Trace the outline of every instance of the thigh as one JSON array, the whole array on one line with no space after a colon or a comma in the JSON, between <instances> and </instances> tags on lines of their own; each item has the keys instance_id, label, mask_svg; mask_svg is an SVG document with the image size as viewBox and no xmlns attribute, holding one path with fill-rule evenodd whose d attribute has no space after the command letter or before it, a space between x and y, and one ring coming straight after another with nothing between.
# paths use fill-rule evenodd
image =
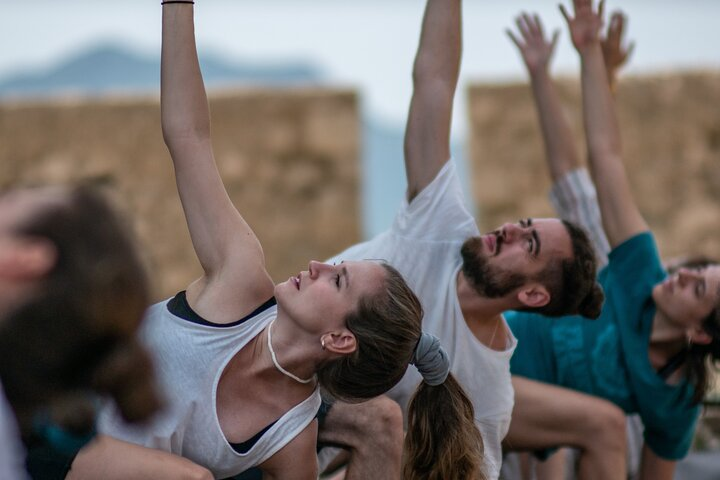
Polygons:
<instances>
[{"instance_id":1,"label":"thigh","mask_svg":"<svg viewBox=\"0 0 720 480\"><path fill-rule=\"evenodd\" d=\"M512 381L515 392L515 402L509 431L503 443L508 450L537 450L562 446L585 447L592 437L595 429L601 427L605 420L613 422L619 416L625 415L617 406L606 400L564 388L513 375Z\"/></svg>"}]
</instances>

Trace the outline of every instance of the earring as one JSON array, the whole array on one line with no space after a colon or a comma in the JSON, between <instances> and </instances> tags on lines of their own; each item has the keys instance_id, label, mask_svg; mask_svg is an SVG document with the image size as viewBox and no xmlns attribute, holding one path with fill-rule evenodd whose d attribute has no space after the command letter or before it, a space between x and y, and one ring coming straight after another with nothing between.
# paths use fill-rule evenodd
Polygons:
<instances>
[{"instance_id":1,"label":"earring","mask_svg":"<svg viewBox=\"0 0 720 480\"><path fill-rule=\"evenodd\" d=\"M321 346L322 350L325 350L325 342L324 338L321 338Z\"/></svg>"}]
</instances>

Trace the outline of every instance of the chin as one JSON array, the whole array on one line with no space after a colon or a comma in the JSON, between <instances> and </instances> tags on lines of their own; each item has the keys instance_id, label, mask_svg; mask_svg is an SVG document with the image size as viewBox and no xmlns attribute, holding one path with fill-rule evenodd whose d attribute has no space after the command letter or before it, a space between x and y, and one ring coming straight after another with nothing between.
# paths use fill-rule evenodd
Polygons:
<instances>
[{"instance_id":1,"label":"chin","mask_svg":"<svg viewBox=\"0 0 720 480\"><path fill-rule=\"evenodd\" d=\"M290 292L288 292L288 286L289 288L288 282L283 282L275 285L273 294L275 298L278 305L283 304L285 299Z\"/></svg>"},{"instance_id":2,"label":"chin","mask_svg":"<svg viewBox=\"0 0 720 480\"><path fill-rule=\"evenodd\" d=\"M662 283L660 283L655 285L652 289L651 293L651 297L653 301L656 305L660 302L659 301L663 295L663 288Z\"/></svg>"}]
</instances>

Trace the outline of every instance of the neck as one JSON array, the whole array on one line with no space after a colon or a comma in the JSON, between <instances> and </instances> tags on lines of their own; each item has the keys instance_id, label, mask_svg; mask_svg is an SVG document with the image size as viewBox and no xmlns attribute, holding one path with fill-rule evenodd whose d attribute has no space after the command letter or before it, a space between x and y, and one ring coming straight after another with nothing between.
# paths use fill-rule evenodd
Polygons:
<instances>
[{"instance_id":1,"label":"neck","mask_svg":"<svg viewBox=\"0 0 720 480\"><path fill-rule=\"evenodd\" d=\"M504 311L518 308L517 303L506 297L496 299L485 297L479 294L468 281L460 269L457 278L457 291L458 301L464 318L469 328L477 339L486 346L495 350L505 350L510 335L501 316Z\"/></svg>"},{"instance_id":2,"label":"neck","mask_svg":"<svg viewBox=\"0 0 720 480\"><path fill-rule=\"evenodd\" d=\"M652 327L649 346L651 354L661 357L660 360L667 360L679 352L687 346L687 339L685 330L671 323L663 313L658 310L655 314Z\"/></svg>"},{"instance_id":3,"label":"neck","mask_svg":"<svg viewBox=\"0 0 720 480\"><path fill-rule=\"evenodd\" d=\"M260 339L264 348L259 349L259 353L262 357L262 364L270 370L282 375L292 381L302 383L311 383L315 376L316 369L319 362L312 350L311 342L307 342L307 334L298 329L278 312L278 316L263 332L264 338ZM316 350L321 350L318 343ZM305 382L299 380L310 380Z\"/></svg>"}]
</instances>

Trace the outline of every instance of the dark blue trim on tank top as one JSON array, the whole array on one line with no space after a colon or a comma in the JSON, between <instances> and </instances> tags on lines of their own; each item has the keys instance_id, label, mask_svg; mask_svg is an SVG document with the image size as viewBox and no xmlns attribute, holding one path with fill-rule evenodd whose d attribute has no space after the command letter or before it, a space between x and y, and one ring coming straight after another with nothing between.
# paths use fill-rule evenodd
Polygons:
<instances>
[{"instance_id":1,"label":"dark blue trim on tank top","mask_svg":"<svg viewBox=\"0 0 720 480\"><path fill-rule=\"evenodd\" d=\"M271 427L277 423L277 419L276 421L267 426L247 441L239 443L230 443L230 445L236 453L245 454L250 451L255 444L259 441L263 434L267 432Z\"/></svg>"},{"instance_id":2,"label":"dark blue trim on tank top","mask_svg":"<svg viewBox=\"0 0 720 480\"><path fill-rule=\"evenodd\" d=\"M188 304L185 291L181 291L167 303L167 308L170 313L180 318L197 324L219 328L233 327L239 325L275 305L276 301L274 297L269 299L251 313L239 320L225 324L220 324L208 321L196 313Z\"/></svg>"},{"instance_id":3,"label":"dark blue trim on tank top","mask_svg":"<svg viewBox=\"0 0 720 480\"><path fill-rule=\"evenodd\" d=\"M233 450L241 454L245 454L250 451L250 450L271 427L276 424L278 419L267 426L247 441L240 443L229 443ZM320 407L315 417L320 421L324 419L330 409L331 405L323 402Z\"/></svg>"}]
</instances>

